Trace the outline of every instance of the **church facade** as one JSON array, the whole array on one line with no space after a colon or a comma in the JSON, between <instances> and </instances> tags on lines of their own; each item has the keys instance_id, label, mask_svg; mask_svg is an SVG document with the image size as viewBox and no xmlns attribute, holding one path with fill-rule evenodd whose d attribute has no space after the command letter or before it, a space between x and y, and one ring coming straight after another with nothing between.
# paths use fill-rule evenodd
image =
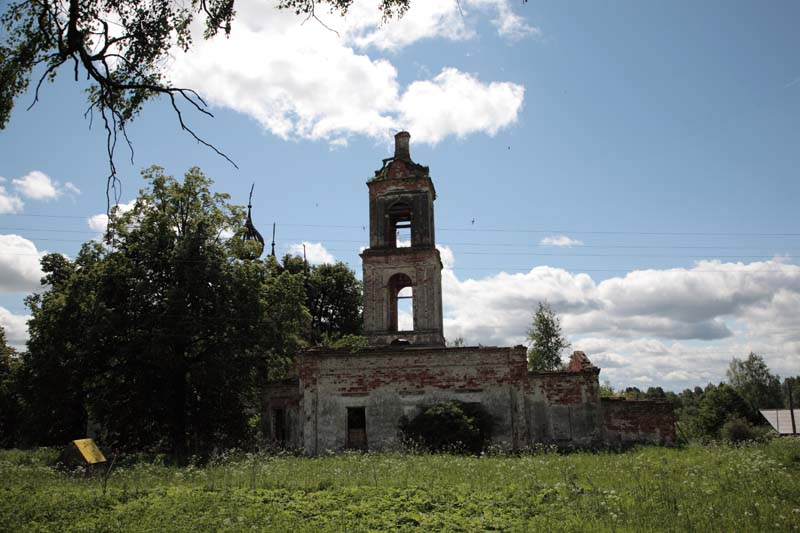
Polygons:
<instances>
[{"instance_id":1,"label":"church facade","mask_svg":"<svg viewBox=\"0 0 800 533\"><path fill-rule=\"evenodd\" d=\"M347 349L314 348L301 352L295 360L295 377L270 384L264 398L264 431L275 444L303 450L310 455L353 449L381 451L401 446L400 418L411 418L426 407L448 400L482 404L496 421L491 443L505 450L520 450L542 442L567 447L592 447L647 442L672 445L676 439L673 413L670 403L647 400L636 401L600 398L599 371L582 352L574 352L565 371L528 372L526 347L446 347L443 334L442 263L435 239L434 206L436 192L427 167L415 163L410 156L410 134L402 131L395 136L395 152L367 183L369 191L370 246L362 252L364 295L364 333L370 346L354 353ZM401 303L405 299L411 299L411 327L401 322Z\"/></svg>"}]
</instances>

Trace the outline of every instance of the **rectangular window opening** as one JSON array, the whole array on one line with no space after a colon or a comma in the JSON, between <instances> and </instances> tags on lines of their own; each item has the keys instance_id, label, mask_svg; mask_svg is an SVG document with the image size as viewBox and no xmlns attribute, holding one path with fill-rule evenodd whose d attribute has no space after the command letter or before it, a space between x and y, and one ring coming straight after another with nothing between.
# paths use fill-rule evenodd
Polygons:
<instances>
[{"instance_id":1,"label":"rectangular window opening","mask_svg":"<svg viewBox=\"0 0 800 533\"><path fill-rule=\"evenodd\" d=\"M366 421L365 407L347 407L347 432L346 447L352 449L367 450Z\"/></svg>"}]
</instances>

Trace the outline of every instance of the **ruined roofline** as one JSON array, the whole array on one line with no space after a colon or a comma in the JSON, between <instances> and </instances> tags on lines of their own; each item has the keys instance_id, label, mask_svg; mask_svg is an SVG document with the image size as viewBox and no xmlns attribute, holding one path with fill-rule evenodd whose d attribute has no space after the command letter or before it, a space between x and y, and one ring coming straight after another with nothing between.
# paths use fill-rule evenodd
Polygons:
<instances>
[{"instance_id":1,"label":"ruined roofline","mask_svg":"<svg viewBox=\"0 0 800 533\"><path fill-rule=\"evenodd\" d=\"M665 404L672 404L669 400L665 399L653 398L642 398L630 399L623 397L615 396L613 397L601 397L601 402L615 402L638 403Z\"/></svg>"},{"instance_id":2,"label":"ruined roofline","mask_svg":"<svg viewBox=\"0 0 800 533\"><path fill-rule=\"evenodd\" d=\"M433 180L427 170L428 167L424 167L426 170L424 174L404 176L400 176L389 178L387 175L381 174L371 178L366 181L366 185L371 189L378 186L383 187L393 187L403 183L404 182L420 182L420 180L425 181L433 196L434 200L438 198ZM382 169L384 172L386 169Z\"/></svg>"},{"instance_id":3,"label":"ruined roofline","mask_svg":"<svg viewBox=\"0 0 800 533\"><path fill-rule=\"evenodd\" d=\"M271 385L293 385L298 383L299 379L298 375L292 375L294 376L284 378L268 380L267 379L266 384Z\"/></svg>"},{"instance_id":4,"label":"ruined roofline","mask_svg":"<svg viewBox=\"0 0 800 533\"><path fill-rule=\"evenodd\" d=\"M582 374L593 374L598 375L602 369L598 367L589 368L578 370L563 370L541 371L537 371L529 370L528 375L533 377L538 376L566 375L566 376Z\"/></svg>"},{"instance_id":5,"label":"ruined roofline","mask_svg":"<svg viewBox=\"0 0 800 533\"><path fill-rule=\"evenodd\" d=\"M395 150L393 156L382 160L383 166L374 172L374 177L369 180L368 183L383 180L393 180L407 178L411 178L415 179L429 177L429 167L415 163L411 158L410 153L410 133L406 131L400 131L395 136ZM392 167L396 164L400 164L399 173L393 172Z\"/></svg>"},{"instance_id":6,"label":"ruined roofline","mask_svg":"<svg viewBox=\"0 0 800 533\"><path fill-rule=\"evenodd\" d=\"M509 351L528 350L523 345L512 346L466 346L452 347L436 345L422 345L406 344L404 345L397 345L377 346L367 347L354 351L349 348L315 347L307 348L299 352L299 355L340 357L345 356L376 355L395 355L399 352L430 351L453 353L460 351L466 352L483 351Z\"/></svg>"}]
</instances>

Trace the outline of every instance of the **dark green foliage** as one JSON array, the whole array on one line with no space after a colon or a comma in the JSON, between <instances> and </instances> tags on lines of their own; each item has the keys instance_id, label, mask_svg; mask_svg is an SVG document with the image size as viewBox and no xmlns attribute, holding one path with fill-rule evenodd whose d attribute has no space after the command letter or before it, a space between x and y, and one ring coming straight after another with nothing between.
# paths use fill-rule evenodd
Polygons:
<instances>
[{"instance_id":1,"label":"dark green foliage","mask_svg":"<svg viewBox=\"0 0 800 533\"><path fill-rule=\"evenodd\" d=\"M130 212L112 218L109 229L110 248L94 243L85 244L73 264L61 256L46 256L42 263L50 288L28 300L32 313L29 348L23 359L22 377L27 425L25 432L28 443L57 444L85 435L88 421L100 427L100 440L118 450L170 451L178 457L205 453L214 447L240 446L249 438L246 409L259 403L259 387L270 377L281 377L308 323L301 277L283 271L271 257L264 261L239 261L229 243L219 237L225 229L235 231L244 218L241 208L227 204L227 195L210 192L211 182L196 167L187 173L182 183L153 167L143 173L149 183Z\"/></svg>"},{"instance_id":2,"label":"dark green foliage","mask_svg":"<svg viewBox=\"0 0 800 533\"><path fill-rule=\"evenodd\" d=\"M763 358L752 351L745 360L733 358L727 371L728 381L751 406L755 409L779 408L783 406L783 395L780 378L772 374Z\"/></svg>"},{"instance_id":3,"label":"dark green foliage","mask_svg":"<svg viewBox=\"0 0 800 533\"><path fill-rule=\"evenodd\" d=\"M796 409L800 407L800 376L790 377L785 379L783 384L784 398L784 403L783 407L788 409L790 406Z\"/></svg>"},{"instance_id":4,"label":"dark green foliage","mask_svg":"<svg viewBox=\"0 0 800 533\"><path fill-rule=\"evenodd\" d=\"M311 327L305 337L308 343L314 345L333 345L339 339L345 336L359 336L362 332L362 313L363 303L362 284L356 277L355 272L342 262L309 266L298 256L286 255L283 259L283 266L287 271L302 277L306 295L305 304L311 316Z\"/></svg>"},{"instance_id":5,"label":"dark green foliage","mask_svg":"<svg viewBox=\"0 0 800 533\"><path fill-rule=\"evenodd\" d=\"M0 448L10 447L16 442L18 429L21 418L21 407L18 396L17 386L19 370L19 361L14 349L7 345L4 329L0 325Z\"/></svg>"},{"instance_id":6,"label":"dark green foliage","mask_svg":"<svg viewBox=\"0 0 800 533\"><path fill-rule=\"evenodd\" d=\"M694 422L696 430L702 435L714 438L720 438L720 431L725 423L732 415L756 424L759 420L758 415L734 388L727 384L722 383L717 386L708 388L705 392L699 404L697 416Z\"/></svg>"},{"instance_id":7,"label":"dark green foliage","mask_svg":"<svg viewBox=\"0 0 800 533\"><path fill-rule=\"evenodd\" d=\"M739 443L747 441L753 441L762 439L765 434L763 428L755 426L745 419L737 415L730 415L720 430L720 436L722 440L733 443Z\"/></svg>"},{"instance_id":8,"label":"dark green foliage","mask_svg":"<svg viewBox=\"0 0 800 533\"><path fill-rule=\"evenodd\" d=\"M482 451L490 440L494 426L494 419L481 404L450 401L424 408L417 416L410 420L404 417L401 421L400 428L405 438L428 450L436 452L464 452L478 454Z\"/></svg>"},{"instance_id":9,"label":"dark green foliage","mask_svg":"<svg viewBox=\"0 0 800 533\"><path fill-rule=\"evenodd\" d=\"M548 304L540 302L537 310L533 318L533 322L527 333L531 346L528 353L528 365L530 370L539 371L547 371L562 369L561 352L570 346L569 342L563 337L559 318Z\"/></svg>"},{"instance_id":10,"label":"dark green foliage","mask_svg":"<svg viewBox=\"0 0 800 533\"><path fill-rule=\"evenodd\" d=\"M327 340L335 340L345 335L360 335L362 328L362 308L363 304L362 285L350 268L341 261L334 264L323 264L311 268L306 279L306 305L311 315L312 342L317 344Z\"/></svg>"},{"instance_id":11,"label":"dark green foliage","mask_svg":"<svg viewBox=\"0 0 800 533\"><path fill-rule=\"evenodd\" d=\"M345 335L340 338L331 344L331 347L337 349L348 349L353 353L357 353L368 346L368 341L366 337L355 335Z\"/></svg>"}]
</instances>

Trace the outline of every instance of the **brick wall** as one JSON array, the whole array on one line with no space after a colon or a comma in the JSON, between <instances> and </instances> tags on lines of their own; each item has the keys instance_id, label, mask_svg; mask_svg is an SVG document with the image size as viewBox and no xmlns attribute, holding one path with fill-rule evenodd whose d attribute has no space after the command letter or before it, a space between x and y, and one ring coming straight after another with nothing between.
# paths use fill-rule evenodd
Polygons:
<instances>
[{"instance_id":1,"label":"brick wall","mask_svg":"<svg viewBox=\"0 0 800 533\"><path fill-rule=\"evenodd\" d=\"M340 450L346 446L347 407L365 407L367 422L367 439L369 448L375 450L391 449L399 444L398 426L402 415L412 417L426 406L449 400L482 403L497 421L494 442L503 447L511 449L523 446L528 442L524 394L527 384L525 347L505 348L479 347L447 348L405 346L367 350L354 354L344 351L309 351L298 359L298 368L305 415L303 434L306 452L312 454Z\"/></svg>"},{"instance_id":2,"label":"brick wall","mask_svg":"<svg viewBox=\"0 0 800 533\"><path fill-rule=\"evenodd\" d=\"M634 443L652 443L670 445L675 444L676 440L675 417L672 406L669 402L654 400L627 400L620 398L603 398L601 402L603 415L603 423L604 439L607 445L624 445Z\"/></svg>"},{"instance_id":3,"label":"brick wall","mask_svg":"<svg viewBox=\"0 0 800 533\"><path fill-rule=\"evenodd\" d=\"M527 416L531 444L542 442L566 446L594 446L602 443L602 437L598 374L600 369L592 368L587 370L555 372L538 372L529 374L529 391L526 397Z\"/></svg>"},{"instance_id":4,"label":"brick wall","mask_svg":"<svg viewBox=\"0 0 800 533\"><path fill-rule=\"evenodd\" d=\"M299 383L297 378L268 382L263 399L262 433L270 444L282 444L288 448L296 449L302 447L302 438L303 416L301 410L301 398ZM283 410L285 418L285 443L276 443L275 410Z\"/></svg>"}]
</instances>

